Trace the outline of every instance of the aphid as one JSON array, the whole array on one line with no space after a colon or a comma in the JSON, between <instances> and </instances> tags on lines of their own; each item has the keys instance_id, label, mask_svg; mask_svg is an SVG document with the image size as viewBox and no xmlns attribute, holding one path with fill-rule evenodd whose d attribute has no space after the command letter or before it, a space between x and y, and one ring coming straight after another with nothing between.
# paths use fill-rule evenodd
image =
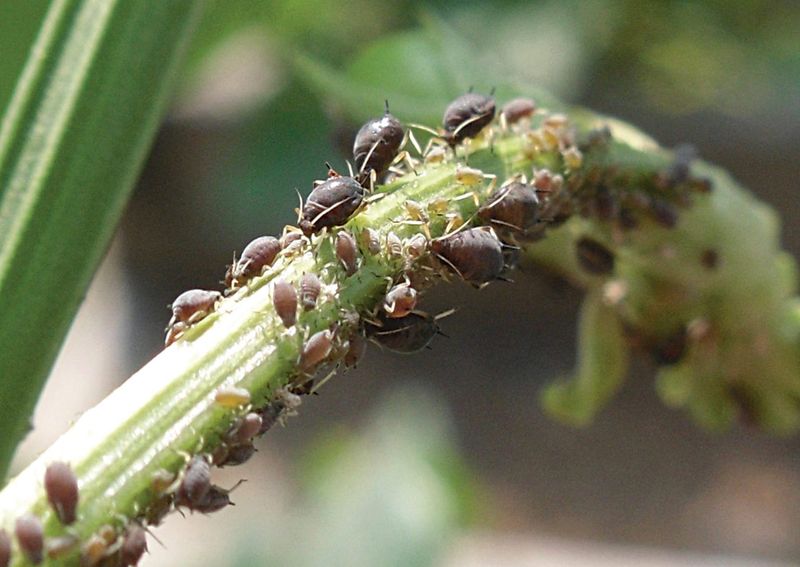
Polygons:
<instances>
[{"instance_id":1,"label":"aphid","mask_svg":"<svg viewBox=\"0 0 800 567\"><path fill-rule=\"evenodd\" d=\"M302 398L285 388L278 390L275 400L261 410L262 424L258 434L262 435L272 427L281 417L285 413L293 414L302 402Z\"/></svg>"},{"instance_id":2,"label":"aphid","mask_svg":"<svg viewBox=\"0 0 800 567\"><path fill-rule=\"evenodd\" d=\"M392 287L386 295L383 304L383 308L388 318L399 318L407 316L416 307L417 301L417 291L405 282Z\"/></svg>"},{"instance_id":3,"label":"aphid","mask_svg":"<svg viewBox=\"0 0 800 567\"><path fill-rule=\"evenodd\" d=\"M349 232L345 231L341 231L336 235L335 246L336 255L349 277L357 271L357 249L355 240Z\"/></svg>"},{"instance_id":4,"label":"aphid","mask_svg":"<svg viewBox=\"0 0 800 567\"><path fill-rule=\"evenodd\" d=\"M296 323L298 299L294 286L282 279L277 279L273 285L273 302L276 312L284 325L287 329Z\"/></svg>"},{"instance_id":5,"label":"aphid","mask_svg":"<svg viewBox=\"0 0 800 567\"><path fill-rule=\"evenodd\" d=\"M79 495L77 478L68 464L59 461L49 464L45 472L44 481L45 492L49 501L61 523L67 525L72 524L76 519Z\"/></svg>"},{"instance_id":6,"label":"aphid","mask_svg":"<svg viewBox=\"0 0 800 567\"><path fill-rule=\"evenodd\" d=\"M478 135L494 118L496 107L494 98L470 92L458 97L446 108L443 118L443 126L445 133L445 138L452 147L467 138L472 138Z\"/></svg>"},{"instance_id":7,"label":"aphid","mask_svg":"<svg viewBox=\"0 0 800 567\"><path fill-rule=\"evenodd\" d=\"M442 215L448 212L451 203L450 200L443 197L437 197L428 202L427 207L429 213Z\"/></svg>"},{"instance_id":8,"label":"aphid","mask_svg":"<svg viewBox=\"0 0 800 567\"><path fill-rule=\"evenodd\" d=\"M440 164L445 160L447 153L444 147L433 146L425 153L424 160L426 164Z\"/></svg>"},{"instance_id":9,"label":"aphid","mask_svg":"<svg viewBox=\"0 0 800 567\"><path fill-rule=\"evenodd\" d=\"M136 566L143 555L148 550L145 531L141 526L133 525L128 527L125 534L123 543L120 549L120 560L122 567L129 567Z\"/></svg>"},{"instance_id":10,"label":"aphid","mask_svg":"<svg viewBox=\"0 0 800 567\"><path fill-rule=\"evenodd\" d=\"M168 325L165 343L167 347L171 344L191 325L200 321L213 311L216 304L222 297L221 292L199 289L192 289L180 294L171 305L172 317Z\"/></svg>"},{"instance_id":11,"label":"aphid","mask_svg":"<svg viewBox=\"0 0 800 567\"><path fill-rule=\"evenodd\" d=\"M427 222L428 218L427 212L422 204L411 199L404 201L403 206L407 213L410 219L414 221Z\"/></svg>"},{"instance_id":12,"label":"aphid","mask_svg":"<svg viewBox=\"0 0 800 567\"><path fill-rule=\"evenodd\" d=\"M92 567L98 564L105 556L109 546L108 542L104 538L97 534L93 534L82 547L81 556L81 565L83 566Z\"/></svg>"},{"instance_id":13,"label":"aphid","mask_svg":"<svg viewBox=\"0 0 800 567\"><path fill-rule=\"evenodd\" d=\"M488 203L478 209L477 214L479 218L496 226L522 232L526 232L535 226L539 217L539 200L534 189L527 184L518 181L514 181L495 190L492 194Z\"/></svg>"},{"instance_id":14,"label":"aphid","mask_svg":"<svg viewBox=\"0 0 800 567\"><path fill-rule=\"evenodd\" d=\"M360 243L372 254L376 254L380 252L380 238L378 232L371 228L363 228L360 234Z\"/></svg>"},{"instance_id":15,"label":"aphid","mask_svg":"<svg viewBox=\"0 0 800 567\"><path fill-rule=\"evenodd\" d=\"M261 275L263 268L272 264L276 256L281 250L281 244L274 236L261 236L251 241L244 249L239 259L232 270L232 280L239 285L241 285L251 278Z\"/></svg>"},{"instance_id":16,"label":"aphid","mask_svg":"<svg viewBox=\"0 0 800 567\"><path fill-rule=\"evenodd\" d=\"M332 333L328 330L324 330L318 332L311 336L305 344L300 355L299 366L301 371L308 372L328 357L332 349Z\"/></svg>"},{"instance_id":17,"label":"aphid","mask_svg":"<svg viewBox=\"0 0 800 567\"><path fill-rule=\"evenodd\" d=\"M463 185L471 187L483 183L484 179L494 179L496 176L485 174L479 169L458 165L455 172L455 178L457 182Z\"/></svg>"},{"instance_id":18,"label":"aphid","mask_svg":"<svg viewBox=\"0 0 800 567\"><path fill-rule=\"evenodd\" d=\"M614 269L615 259L613 252L597 241L587 237L582 237L576 243L576 256L579 266L587 272L594 275L606 275L612 273Z\"/></svg>"},{"instance_id":19,"label":"aphid","mask_svg":"<svg viewBox=\"0 0 800 567\"><path fill-rule=\"evenodd\" d=\"M665 200L657 199L653 199L650 203L649 211L653 219L658 223L667 228L673 228L677 224L678 218L678 211L674 206Z\"/></svg>"},{"instance_id":20,"label":"aphid","mask_svg":"<svg viewBox=\"0 0 800 567\"><path fill-rule=\"evenodd\" d=\"M356 367L365 354L367 345L366 341L360 333L356 332L348 339L348 349L343 358L344 365L348 368L352 368Z\"/></svg>"},{"instance_id":21,"label":"aphid","mask_svg":"<svg viewBox=\"0 0 800 567\"><path fill-rule=\"evenodd\" d=\"M180 484L177 489L175 497L176 505L191 507L193 503L201 501L206 495L210 489L211 485L210 480L210 468L209 463L204 456L198 455L191 459L185 471Z\"/></svg>"},{"instance_id":22,"label":"aphid","mask_svg":"<svg viewBox=\"0 0 800 567\"><path fill-rule=\"evenodd\" d=\"M354 177L341 176L337 174L314 188L303 206L300 228L307 237L323 228L341 225L349 219L352 215L362 204L364 193L364 189Z\"/></svg>"},{"instance_id":23,"label":"aphid","mask_svg":"<svg viewBox=\"0 0 800 567\"><path fill-rule=\"evenodd\" d=\"M536 103L531 99L522 97L513 99L505 104L502 108L501 113L501 119L508 125L514 124L525 118L532 116L536 109Z\"/></svg>"},{"instance_id":24,"label":"aphid","mask_svg":"<svg viewBox=\"0 0 800 567\"><path fill-rule=\"evenodd\" d=\"M262 425L262 418L258 413L250 412L243 417L238 423L235 429L235 438L238 442L243 443L249 442L253 438L260 432Z\"/></svg>"},{"instance_id":25,"label":"aphid","mask_svg":"<svg viewBox=\"0 0 800 567\"><path fill-rule=\"evenodd\" d=\"M503 252L501 244L491 229L481 228L468 229L451 235L436 239L431 242L431 249L440 259L457 273L466 281L473 284L480 285L496 280L502 273L504 266Z\"/></svg>"},{"instance_id":26,"label":"aphid","mask_svg":"<svg viewBox=\"0 0 800 567\"><path fill-rule=\"evenodd\" d=\"M212 485L202 499L192 503L192 505L188 506L191 510L206 514L213 513L233 504L228 495L243 481L239 481L232 489L227 490L215 485Z\"/></svg>"},{"instance_id":27,"label":"aphid","mask_svg":"<svg viewBox=\"0 0 800 567\"><path fill-rule=\"evenodd\" d=\"M251 397L250 392L243 388L229 386L218 388L215 393L215 402L220 406L231 409L240 407L250 403Z\"/></svg>"},{"instance_id":28,"label":"aphid","mask_svg":"<svg viewBox=\"0 0 800 567\"><path fill-rule=\"evenodd\" d=\"M407 257L413 260L421 257L427 250L428 240L423 234L417 234L404 241L403 246Z\"/></svg>"},{"instance_id":29,"label":"aphid","mask_svg":"<svg viewBox=\"0 0 800 567\"><path fill-rule=\"evenodd\" d=\"M15 525L15 532L20 548L29 561L37 566L43 559L44 541L43 528L39 518L30 513L26 513L17 518Z\"/></svg>"},{"instance_id":30,"label":"aphid","mask_svg":"<svg viewBox=\"0 0 800 567\"><path fill-rule=\"evenodd\" d=\"M286 230L279 240L279 243L282 249L286 249L296 242L300 241L304 238L302 233L298 232L294 230Z\"/></svg>"},{"instance_id":31,"label":"aphid","mask_svg":"<svg viewBox=\"0 0 800 567\"><path fill-rule=\"evenodd\" d=\"M312 310L315 306L321 290L321 283L318 277L313 272L308 272L302 276L300 284L300 300L304 310L307 311Z\"/></svg>"},{"instance_id":32,"label":"aphid","mask_svg":"<svg viewBox=\"0 0 800 567\"><path fill-rule=\"evenodd\" d=\"M394 319L386 317L381 317L376 324L366 322L367 335L378 344L394 352L408 354L417 352L427 347L435 335L440 332L435 317L425 313L413 312L405 317Z\"/></svg>"},{"instance_id":33,"label":"aphid","mask_svg":"<svg viewBox=\"0 0 800 567\"><path fill-rule=\"evenodd\" d=\"M11 554L11 541L6 531L0 528L0 567L8 567L10 562Z\"/></svg>"},{"instance_id":34,"label":"aphid","mask_svg":"<svg viewBox=\"0 0 800 567\"><path fill-rule=\"evenodd\" d=\"M246 443L233 446L229 448L225 457L219 464L220 467L227 466L238 466L248 461L256 451L256 449L252 443Z\"/></svg>"},{"instance_id":35,"label":"aphid","mask_svg":"<svg viewBox=\"0 0 800 567\"><path fill-rule=\"evenodd\" d=\"M396 233L390 231L386 236L386 251L389 256L393 256L398 257L402 256L402 241Z\"/></svg>"},{"instance_id":36,"label":"aphid","mask_svg":"<svg viewBox=\"0 0 800 567\"><path fill-rule=\"evenodd\" d=\"M356 135L353 147L353 153L355 165L359 173L372 170L379 174L386 170L396 158L403 143L405 132L401 123L389 112L387 102L385 114L380 118L370 120L363 125Z\"/></svg>"},{"instance_id":37,"label":"aphid","mask_svg":"<svg viewBox=\"0 0 800 567\"><path fill-rule=\"evenodd\" d=\"M79 539L73 535L66 535L64 536L60 536L48 538L45 541L45 553L49 559L59 559L73 550L79 544ZM0 567L4 564L0 561Z\"/></svg>"}]
</instances>

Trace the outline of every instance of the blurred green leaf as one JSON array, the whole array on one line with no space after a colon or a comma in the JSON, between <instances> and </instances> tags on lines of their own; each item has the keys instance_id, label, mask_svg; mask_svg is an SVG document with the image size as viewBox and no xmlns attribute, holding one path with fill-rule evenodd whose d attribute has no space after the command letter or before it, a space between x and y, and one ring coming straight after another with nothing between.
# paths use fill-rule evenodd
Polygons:
<instances>
[{"instance_id":1,"label":"blurred green leaf","mask_svg":"<svg viewBox=\"0 0 800 567\"><path fill-rule=\"evenodd\" d=\"M0 394L0 472L4 472L18 441L28 431L30 416L61 343L99 261L105 251L163 113L180 56L203 2L199 0L143 0L135 2L120 0L55 0L51 5L41 31L0 128L0 292L5 304L0 324L0 375L4 384Z\"/></svg>"},{"instance_id":2,"label":"blurred green leaf","mask_svg":"<svg viewBox=\"0 0 800 567\"><path fill-rule=\"evenodd\" d=\"M0 113L4 111L13 91L15 83L20 74L48 4L48 0L23 0L14 2L12 1L0 2L0 62Z\"/></svg>"}]
</instances>

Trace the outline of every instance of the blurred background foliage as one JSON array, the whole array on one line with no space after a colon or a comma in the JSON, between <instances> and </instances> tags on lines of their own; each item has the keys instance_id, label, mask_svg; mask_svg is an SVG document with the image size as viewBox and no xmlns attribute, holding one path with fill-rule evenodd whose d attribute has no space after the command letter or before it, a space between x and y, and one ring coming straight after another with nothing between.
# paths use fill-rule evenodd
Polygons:
<instances>
[{"instance_id":1,"label":"blurred background foliage","mask_svg":"<svg viewBox=\"0 0 800 567\"><path fill-rule=\"evenodd\" d=\"M233 253L255 236L275 233L294 220L295 188L304 193L325 173L325 159L342 168L359 122L381 113L386 98L400 120L437 124L446 102L473 85L483 93L496 86L500 100L515 92L533 93L542 105L550 102L541 90L632 122L668 146L692 141L704 158L719 163L782 213L785 245L796 257L800 251L797 150L800 139L800 7L792 1L438 1L421 11L415 1L227 0L212 4L198 33L173 105L115 241L68 340L36 416L37 429L19 454L20 465L54 438L72 418L159 351L169 301L188 287L215 287ZM433 290L424 303L428 311L462 308L445 322L451 340L437 340L432 351L407 359L372 349L359 370L336 378L301 408L301 417L262 440L260 454L244 468L223 470L219 483L251 479L235 491L237 506L211 518L173 519L156 532L169 549L154 544L149 565L364 565L699 564L712 558L676 553L726 554L719 564L761 564L766 560L800 561L800 444L797 439L773 439L742 426L724 435L709 435L660 403L652 387L652 369L639 359L621 396L587 429L573 430L543 417L536 401L542 385L573 367L579 292L535 270L518 275L514 290L497 284L478 293L463 286ZM45 0L0 0L0 108L5 106L47 5Z\"/></svg>"}]
</instances>

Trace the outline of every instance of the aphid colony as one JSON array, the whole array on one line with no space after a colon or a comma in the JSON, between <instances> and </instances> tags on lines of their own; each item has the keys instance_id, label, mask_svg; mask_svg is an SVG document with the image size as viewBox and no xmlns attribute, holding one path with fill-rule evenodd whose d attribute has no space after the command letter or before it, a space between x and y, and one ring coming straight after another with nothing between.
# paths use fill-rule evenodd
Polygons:
<instances>
[{"instance_id":1,"label":"aphid colony","mask_svg":"<svg viewBox=\"0 0 800 567\"><path fill-rule=\"evenodd\" d=\"M267 283L274 311L285 333L301 338L294 377L263 406L255 408L249 390L232 385L219 388L214 394L214 405L232 413L229 427L214 444L212 452L186 455L185 466L177 473L158 469L151 478L151 503L125 524L104 526L83 542L65 529L66 536L45 537L41 518L28 512L15 520L14 539L0 529L0 567L7 567L16 551L33 564L78 553L84 566L135 566L147 549L146 526L157 526L173 509L210 514L231 504L230 491L211 483L211 466L234 466L244 463L256 452L253 441L300 406L300 395L315 392L314 377L324 369L333 371L339 361L349 368L358 365L369 340L397 353L412 353L425 349L440 331L438 320L449 313L433 316L417 309L421 290L437 279L454 275L479 288L503 277L506 269L516 263L520 243L541 238L546 229L560 224L576 212L612 223L621 231L631 230L646 216L665 227L674 226L678 207L688 205L690 192L708 190L707 184L687 177L688 152L679 153L673 166L656 180L643 178L641 185L654 191L617 194L613 174L584 168L584 154L602 150L611 142L608 130L593 131L579 145L565 115L544 113L527 97L505 103L497 120L495 98L470 92L455 99L444 112L441 130L424 129L434 134L425 150L389 111L363 125L353 141L353 161L357 170L343 176L329 167L327 178L316 183L298 211L298 227L287 227L281 237L261 236L250 242L228 268L224 276L225 292L195 289L180 294L173 303L165 343L170 346L250 283L270 270L278 259L320 249L325 241L336 260L322 273L304 272L295 282L276 275ZM417 164L439 164L449 160L456 161L454 180L467 190L463 197L475 200L473 217L464 219L448 199L435 198L426 203L405 200L403 224L420 226L420 231L403 239L389 227L365 228L355 234L345 224L374 198L374 184L392 175L416 173ZM459 162L458 149L479 137L490 146L494 136L510 133L524 138L526 156L533 159L544 151L559 157L568 179L543 168L531 170L530 178L518 174L496 187L496 178ZM347 305L338 305L337 284L357 275L367 256L380 256L401 266L397 277L388 279L383 297L370 312L359 313ZM79 484L68 464L54 461L46 470L43 480L44 491L55 518L67 528L81 518ZM589 274L606 277L615 270L614 252L586 235L575 242L576 263ZM340 320L329 328L312 328L314 310L335 304ZM433 217L447 222L442 235L432 239L428 226ZM710 269L718 263L713 249L703 256L703 264ZM415 160L403 148L409 139L419 154ZM666 357L678 348L662 349ZM479 191L487 183L486 193L479 198Z\"/></svg>"}]
</instances>

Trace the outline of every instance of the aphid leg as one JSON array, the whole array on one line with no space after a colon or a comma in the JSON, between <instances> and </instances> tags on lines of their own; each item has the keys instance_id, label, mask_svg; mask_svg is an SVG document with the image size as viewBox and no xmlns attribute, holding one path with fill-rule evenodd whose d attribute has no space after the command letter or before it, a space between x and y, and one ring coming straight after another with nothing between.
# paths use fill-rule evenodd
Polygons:
<instances>
[{"instance_id":1,"label":"aphid leg","mask_svg":"<svg viewBox=\"0 0 800 567\"><path fill-rule=\"evenodd\" d=\"M421 147L418 142L412 131L408 130L406 135L408 139L420 157L425 157Z\"/></svg>"}]
</instances>

